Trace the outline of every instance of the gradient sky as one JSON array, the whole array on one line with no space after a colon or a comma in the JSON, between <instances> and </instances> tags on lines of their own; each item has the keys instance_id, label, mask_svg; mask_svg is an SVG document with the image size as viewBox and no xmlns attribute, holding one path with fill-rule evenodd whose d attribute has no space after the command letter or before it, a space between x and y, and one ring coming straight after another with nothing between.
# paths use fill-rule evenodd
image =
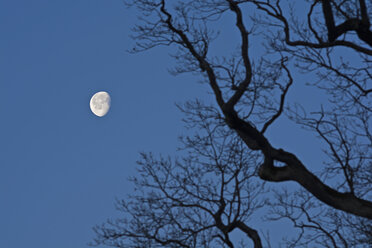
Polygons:
<instances>
[{"instance_id":1,"label":"gradient sky","mask_svg":"<svg viewBox=\"0 0 372 248\"><path fill-rule=\"evenodd\" d=\"M133 43L129 36L131 27L136 21L135 15L125 8L121 0L14 0L0 2L0 114L0 247L9 248L37 247L42 248L83 248L94 237L93 226L117 215L113 204L116 196L120 198L131 191L131 186L126 177L135 175L135 163L141 150L174 154L178 136L183 132L182 116L173 104L197 97L211 99L204 86L197 83L196 79L190 75L172 76L166 71L174 64L165 47L135 55L127 53ZM305 162L314 160L313 155L304 153L318 142L303 135L300 143L298 137L304 133L293 128L293 124L280 119L268 134L274 144L298 153ZM103 90L109 92L112 99L111 111L103 118L95 117L89 110L89 100L94 93ZM295 86L289 94L310 104L316 96L304 93L310 90Z\"/></svg>"}]
</instances>

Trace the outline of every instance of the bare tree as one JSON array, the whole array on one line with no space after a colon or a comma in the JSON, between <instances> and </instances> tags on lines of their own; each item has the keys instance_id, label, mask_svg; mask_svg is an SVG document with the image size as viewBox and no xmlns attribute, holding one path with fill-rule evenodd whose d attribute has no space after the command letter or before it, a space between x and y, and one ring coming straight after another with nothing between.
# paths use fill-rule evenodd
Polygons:
<instances>
[{"instance_id":1,"label":"bare tree","mask_svg":"<svg viewBox=\"0 0 372 248\"><path fill-rule=\"evenodd\" d=\"M249 238L256 248L262 247L261 239L257 231L249 225L249 220L254 211L262 207L264 200L264 186L257 179L255 170L258 154L252 151L248 151L239 138L214 119L207 118L199 102L188 106L188 116L199 131L194 136L182 138L183 148L187 156L173 161L169 158L163 158L155 159L152 154L142 154L142 158L138 163L140 167L139 172L140 176L132 178L136 188L136 193L130 195L129 200L123 200L117 201L117 206L127 218L110 221L106 224L95 228L97 235L95 245L103 244L120 247L235 247L229 235L235 229L239 230ZM190 106L197 107L190 110Z\"/></svg>"},{"instance_id":2,"label":"bare tree","mask_svg":"<svg viewBox=\"0 0 372 248\"><path fill-rule=\"evenodd\" d=\"M302 1L308 5L307 14L297 13L292 1L215 0L177 1L170 1L168 5L164 0L142 0L130 2L143 13L143 22L134 28L137 44L135 51L147 50L160 45L174 45L177 49L173 57L181 64L173 71L177 73L190 72L200 72L213 91L218 105L227 125L236 132L249 149L261 152L265 161L258 167L261 179L272 182L295 181L318 199L328 205L346 212L372 219L372 203L363 197L370 189L370 179L363 177L364 173L369 170L371 161L370 110L371 49L369 21L372 6L364 1ZM326 152L332 157L331 170L338 174L346 187L324 182L307 168L305 164L294 154L283 149L273 147L265 136L265 132L284 112L288 112L298 123L313 128L330 148ZM324 90L329 96L330 102L328 110L319 109L318 117L301 116L285 108L285 102L288 90L294 82L291 71L298 69L318 78L313 84ZM216 35L212 27L227 12L233 13L235 20L235 27L240 35L240 49L228 57L216 57L208 54ZM266 52L257 58L250 58L249 49L254 49L249 41L253 35L260 33L266 47ZM339 53L345 50L355 56L359 61L345 60ZM244 4L249 8L256 7L255 11L247 11L247 15L252 17L249 24L243 10ZM365 185L361 193L355 192L356 184ZM335 142L340 142L344 146L339 148ZM352 32L357 32L357 38ZM336 21L342 24L336 25Z\"/></svg>"},{"instance_id":3,"label":"bare tree","mask_svg":"<svg viewBox=\"0 0 372 248\"><path fill-rule=\"evenodd\" d=\"M189 166L163 159L158 161L147 155L143 157L143 178L152 178L156 184L145 181L134 181L138 186L158 189L161 193L148 196L135 197L132 202L119 202L123 209L133 217L132 222L125 223L136 228L117 233L106 227L100 228L99 239L118 245L117 237L130 237L134 248L136 243L141 247L152 247L155 243L172 247L213 247L217 240L231 247L227 230L238 228L244 232L253 240L259 240L244 230L237 223L248 223L244 216L257 208L245 206L246 212L236 212L235 201L238 194L250 194L244 188L239 186L239 193L228 190L230 183L236 187L236 181L224 181L246 170L251 170L253 165L262 181L277 182L294 181L300 186L298 190L283 191L278 188L276 200L265 204L271 207L271 214L267 220L289 219L299 231L298 236L288 239L288 246L295 247L313 245L327 247L365 247L372 244L371 236L372 226L372 143L371 124L372 34L370 22L372 14L372 2L361 0L267 0L263 1L247 0L138 0L128 2L128 6L135 7L141 14L140 23L134 27L135 52L141 52L159 46L168 46L177 64L172 70L173 74L192 73L200 75L204 83L208 84L215 97L216 108L199 106L200 124L211 115L220 121L218 125L226 131L225 136L234 139L220 144L223 151L220 157L242 156L250 161L240 167L233 163L223 169L218 159L200 164L198 158L210 153L194 151L184 162ZM278 119L286 117L323 141L325 158L321 172L316 173L310 169L320 165L305 164L294 152L275 147L266 135L267 131ZM300 102L291 100L289 93L294 84L305 87L305 82L299 80L298 74L307 75L306 86L318 89L325 101L319 100L317 111L311 111ZM178 171L191 170L189 175L197 174L195 180L208 175L210 166L219 170L219 180L207 180L209 189L195 187L203 183L188 179L177 181ZM232 19L232 27L238 35L238 40L222 37L217 26L228 19ZM200 143L204 140L200 137L187 144L189 148L210 149L211 141ZM196 198L181 197L186 192L203 197L194 209ZM171 212L173 206L179 208L188 203L189 210ZM221 40L225 43L223 51L213 45ZM149 209L157 209L166 216L154 214ZM225 217L219 220L213 217L223 212ZM309 149L309 154L320 156L315 150ZM119 223L110 222L112 226L119 228ZM147 236L134 236L145 231ZM222 189L217 194L213 186ZM224 194L223 189L233 194ZM135 206L142 201L144 206ZM224 203L216 201L222 197ZM150 199L158 199L150 204ZM227 209L235 209L232 214ZM214 131L208 135L214 136Z\"/></svg>"}]
</instances>

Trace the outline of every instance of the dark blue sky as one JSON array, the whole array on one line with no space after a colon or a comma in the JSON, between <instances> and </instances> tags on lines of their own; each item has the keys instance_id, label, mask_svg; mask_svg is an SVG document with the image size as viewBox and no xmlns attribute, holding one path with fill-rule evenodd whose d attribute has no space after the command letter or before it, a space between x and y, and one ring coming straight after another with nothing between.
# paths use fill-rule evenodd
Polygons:
<instances>
[{"instance_id":1,"label":"dark blue sky","mask_svg":"<svg viewBox=\"0 0 372 248\"><path fill-rule=\"evenodd\" d=\"M134 174L139 151L150 151L174 154L178 136L183 132L182 116L173 104L197 97L211 99L204 86L199 84L192 76L185 75L173 77L167 71L173 64L166 47L135 55L125 52L132 47L133 41L129 38L130 28L136 21L135 15L126 9L121 0L65 0L61 1L39 0L0 1L0 90L1 94L0 105L0 247L13 248L35 247L42 248L83 248L94 237L91 227L117 215L113 205L115 197L123 197L132 190L126 178ZM314 159L311 154L304 154L308 147L318 143L303 136L298 143L299 135L304 135L285 120L279 120L269 133L274 145L281 146L301 155L305 162ZM103 90L109 92L112 98L111 111L103 118L96 117L89 110L89 100L94 93ZM315 96L310 94L304 95L306 90L301 86L290 90L292 98L301 98L310 105Z\"/></svg>"}]
</instances>

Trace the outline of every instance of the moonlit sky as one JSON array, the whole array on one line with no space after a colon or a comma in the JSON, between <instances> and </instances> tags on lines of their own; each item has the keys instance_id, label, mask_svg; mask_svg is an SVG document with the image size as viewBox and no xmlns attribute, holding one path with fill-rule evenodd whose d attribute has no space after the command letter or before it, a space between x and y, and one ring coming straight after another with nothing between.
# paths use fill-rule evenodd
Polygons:
<instances>
[{"instance_id":1,"label":"moonlit sky","mask_svg":"<svg viewBox=\"0 0 372 248\"><path fill-rule=\"evenodd\" d=\"M87 243L94 237L93 226L117 215L114 205L115 197L121 198L132 191L127 178L134 175L139 151L146 151L174 155L178 136L183 133L182 116L174 105L199 96L206 101L213 100L205 85L198 84L196 78L190 75L172 76L167 72L174 62L168 55L167 47L135 55L125 52L133 46L129 30L136 20L135 14L125 8L121 0L12 0L0 2L0 113L0 247L11 248L35 247L42 248L76 248L87 247ZM318 144L310 135L294 127L292 123L281 119L272 128L268 134L274 144L296 153L306 162L314 162L315 157L305 151ZM102 118L93 115L89 108L89 99L97 91L107 91L111 96L111 108L108 114ZM301 99L309 105L316 96L302 85L293 87L289 93L290 97Z\"/></svg>"}]
</instances>

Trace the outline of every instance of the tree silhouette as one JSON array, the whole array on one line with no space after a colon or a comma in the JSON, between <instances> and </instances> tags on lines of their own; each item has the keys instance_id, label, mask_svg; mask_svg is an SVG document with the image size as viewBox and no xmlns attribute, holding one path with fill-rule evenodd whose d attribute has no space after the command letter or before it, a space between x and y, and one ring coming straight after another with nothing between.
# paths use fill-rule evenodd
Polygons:
<instances>
[{"instance_id":1,"label":"tree silhouette","mask_svg":"<svg viewBox=\"0 0 372 248\"><path fill-rule=\"evenodd\" d=\"M257 231L248 225L251 215L264 205L264 185L258 181L255 169L260 156L257 152L249 151L239 138L223 124L222 118L218 120L212 115L206 117L206 108L202 108L199 102L186 105L190 124L195 124L198 131L194 136L182 138L183 149L188 156L174 160L161 157L157 159L151 154L141 154L139 176L131 179L136 187L135 193L130 196L128 200L117 200L117 208L123 212L127 218L110 221L106 224L95 228L97 234L96 243L120 247L212 247L217 246L234 247L229 234L235 230L239 230L250 238L257 248L262 247L261 239ZM216 112L210 111L210 115Z\"/></svg>"},{"instance_id":2,"label":"tree silhouette","mask_svg":"<svg viewBox=\"0 0 372 248\"><path fill-rule=\"evenodd\" d=\"M178 64L172 71L176 74L190 72L200 75L204 83L208 84L215 97L216 107L213 112L223 124L235 133L237 140L245 145L243 152L254 160L244 166L254 167L262 181L277 182L292 181L301 186L297 192L277 191L277 201L266 204L272 206L270 220L288 218L300 232L299 236L287 242L292 247L321 244L326 247L347 247L371 244L372 220L371 191L372 187L371 82L372 32L370 26L370 17L372 13L372 3L364 0L306 0L296 1L274 0L259 1L249 0L192 0L176 1L154 0L128 1L129 6L136 7L141 14L141 22L134 27L134 38L137 42L133 52L140 52L159 46L168 46ZM313 134L323 142L326 158L321 172L316 174L310 170L314 165L307 165L292 152L281 148L276 148L264 133L283 115ZM309 87L317 88L327 100L325 105L319 100L318 111L310 111L299 102L289 102L288 93L293 85L304 84L296 75L306 75ZM230 26L240 34L236 49L231 37L225 38L226 51L216 50L214 43L220 39L218 26L224 18L233 18L234 26ZM210 234L204 243L192 243L189 236L185 237L186 247L209 247L216 236ZM201 116L208 116L210 108L199 105ZM227 237L218 236L220 241L229 246ZM124 204L126 210L134 216L136 211ZM144 156L149 165L157 161ZM214 228L224 232L217 223L213 221ZM320 156L310 148L309 154ZM173 247L182 247L181 243L175 243ZM213 217L215 206L210 208ZM240 193L248 193L241 187ZM205 170L200 164L199 170ZM139 217L138 224L142 223Z\"/></svg>"}]
</instances>

